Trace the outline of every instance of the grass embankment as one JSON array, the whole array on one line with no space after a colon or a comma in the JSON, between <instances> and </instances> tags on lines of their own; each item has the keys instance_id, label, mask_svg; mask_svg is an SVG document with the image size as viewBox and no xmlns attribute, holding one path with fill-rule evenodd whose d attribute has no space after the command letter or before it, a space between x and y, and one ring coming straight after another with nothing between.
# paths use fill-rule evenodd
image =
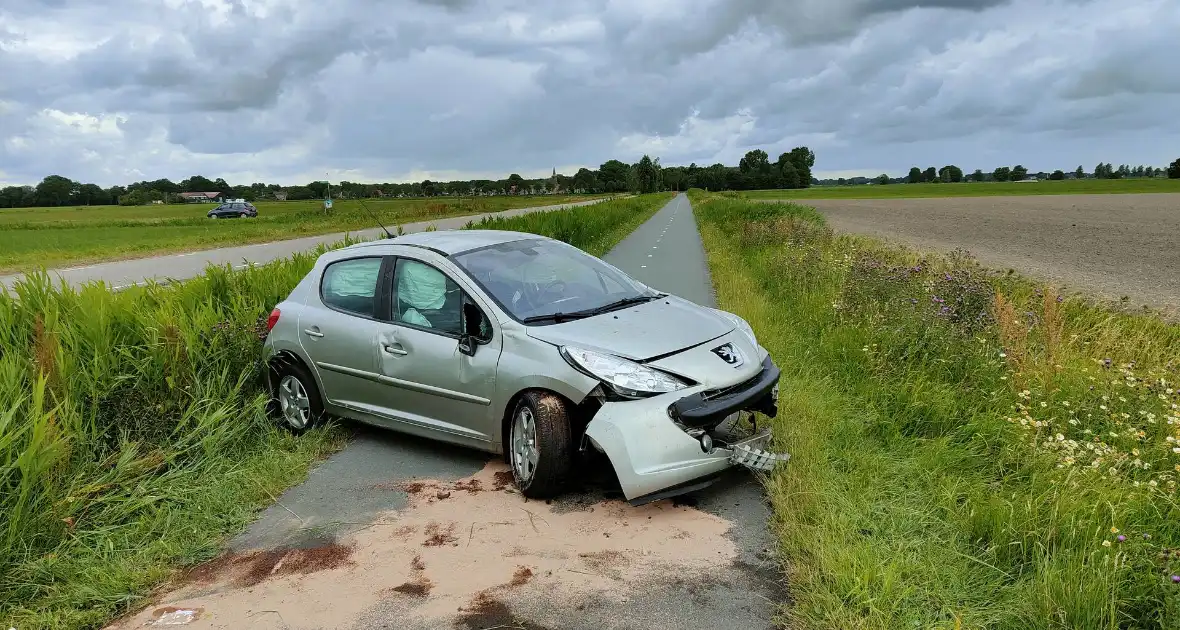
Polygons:
<instances>
[{"instance_id":1,"label":"grass embankment","mask_svg":"<svg viewBox=\"0 0 1180 630\"><path fill-rule=\"evenodd\" d=\"M132 207L113 206L0 209L0 271L22 271L41 266L52 268L71 264L199 250L215 247L263 242L377 227L371 215L356 200L339 200L330 214L323 213L320 201L258 202L259 217L246 220L212 220L204 216L215 204L155 205ZM403 223L581 201L602 197L591 195L548 196L365 200L365 205L388 227Z\"/></svg>"},{"instance_id":2,"label":"grass embankment","mask_svg":"<svg viewBox=\"0 0 1180 630\"><path fill-rule=\"evenodd\" d=\"M700 224L722 307L746 317L783 369L782 408L775 422L776 438L794 457L768 484L793 599L785 615L793 628L1175 628L1180 622L1180 518L1177 507L1180 328L1145 316L1113 314L1022 280L984 270L965 256L921 256L860 238L834 235L815 211L799 205L755 203L693 192Z\"/></svg>"},{"instance_id":3,"label":"grass embankment","mask_svg":"<svg viewBox=\"0 0 1180 630\"><path fill-rule=\"evenodd\" d=\"M1099 179L1044 181L1033 183L988 182L935 183L843 186L815 186L806 189L788 190L763 190L742 192L742 196L755 199L825 199L924 198L1088 194L1171 193L1180 193L1180 180L1152 178L1132 178L1119 180Z\"/></svg>"},{"instance_id":4,"label":"grass embankment","mask_svg":"<svg viewBox=\"0 0 1180 630\"><path fill-rule=\"evenodd\" d=\"M211 267L204 276L166 286L152 285L113 292L98 284L76 289L53 284L40 274L18 284L14 293L0 291L0 537L0 626L21 628L93 628L133 606L181 566L206 559L285 488L303 479L313 462L343 445L345 432L329 426L294 439L267 420L258 360L264 317L313 265L316 252L237 272ZM519 230L554 236L595 253L602 253L658 210L671 196L664 194L609 202L592 206L488 221L474 226Z\"/></svg>"}]
</instances>

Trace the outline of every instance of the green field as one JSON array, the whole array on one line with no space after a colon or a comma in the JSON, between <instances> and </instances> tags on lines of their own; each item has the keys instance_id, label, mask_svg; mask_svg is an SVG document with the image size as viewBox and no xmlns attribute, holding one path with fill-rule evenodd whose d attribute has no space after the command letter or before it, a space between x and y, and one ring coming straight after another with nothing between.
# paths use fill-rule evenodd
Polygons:
<instances>
[{"instance_id":1,"label":"green field","mask_svg":"<svg viewBox=\"0 0 1180 630\"><path fill-rule=\"evenodd\" d=\"M100 285L67 288L38 273L17 283L15 292L0 291L0 515L0 622L6 628L96 628L138 604L182 567L215 556L226 538L246 526L287 487L304 479L311 464L345 444L345 432L330 425L295 438L267 420L261 378L259 330L270 310L311 268L322 249L236 272L221 266L189 281L112 291ZM527 231L561 239L596 255L604 253L670 201L670 192L610 201L590 207L486 220L472 227Z\"/></svg>"},{"instance_id":2,"label":"green field","mask_svg":"<svg viewBox=\"0 0 1180 630\"><path fill-rule=\"evenodd\" d=\"M1128 179L1097 179L1046 181L1033 183L989 182L980 183L974 182L945 184L937 183L843 186L816 186L806 189L784 190L762 190L741 192L741 196L756 199L794 199L915 198L1092 194L1167 193L1180 193L1180 179L1132 178Z\"/></svg>"},{"instance_id":3,"label":"green field","mask_svg":"<svg viewBox=\"0 0 1180 630\"><path fill-rule=\"evenodd\" d=\"M981 267L964 255L924 255L833 232L818 213L804 205L757 203L694 191L692 195L721 307L746 318L783 370L779 416L774 421L776 444L794 456L769 479L768 488L791 596L781 621L792 629L988 628L1017 630L1079 628L1180 628L1180 390L1180 327L1150 317L1109 311L1078 299L1060 299L1046 288Z\"/></svg>"},{"instance_id":4,"label":"green field","mask_svg":"<svg viewBox=\"0 0 1180 630\"><path fill-rule=\"evenodd\" d=\"M25 271L38 266L53 268L76 264L253 243L376 227L358 201L337 201L331 214L324 214L317 201L258 202L259 217L246 220L214 220L205 217L214 204L158 205L128 207L112 206L0 209L0 272ZM364 202L388 227L401 223L587 200L596 196L553 196L408 199L375 199Z\"/></svg>"}]
</instances>

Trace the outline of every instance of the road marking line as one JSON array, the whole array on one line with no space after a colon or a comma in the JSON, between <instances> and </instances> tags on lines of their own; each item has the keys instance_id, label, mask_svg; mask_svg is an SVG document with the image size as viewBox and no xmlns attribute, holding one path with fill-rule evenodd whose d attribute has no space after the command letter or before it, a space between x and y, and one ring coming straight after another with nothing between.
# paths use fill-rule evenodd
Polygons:
<instances>
[{"instance_id":1,"label":"road marking line","mask_svg":"<svg viewBox=\"0 0 1180 630\"><path fill-rule=\"evenodd\" d=\"M648 266L646 265L641 265L641 268L645 268Z\"/></svg>"},{"instance_id":2,"label":"road marking line","mask_svg":"<svg viewBox=\"0 0 1180 630\"><path fill-rule=\"evenodd\" d=\"M652 256L652 254L648 254L648 257L651 258Z\"/></svg>"}]
</instances>

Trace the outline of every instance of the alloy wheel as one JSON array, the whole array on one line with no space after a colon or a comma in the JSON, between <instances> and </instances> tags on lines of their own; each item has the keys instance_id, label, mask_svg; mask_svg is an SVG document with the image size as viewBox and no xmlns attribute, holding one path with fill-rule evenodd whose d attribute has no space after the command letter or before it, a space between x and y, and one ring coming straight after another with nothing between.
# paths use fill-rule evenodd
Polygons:
<instances>
[{"instance_id":1,"label":"alloy wheel","mask_svg":"<svg viewBox=\"0 0 1180 630\"><path fill-rule=\"evenodd\" d=\"M297 377L290 375L286 375L281 379L278 389L278 398L282 415L285 421L294 429L302 429L308 426L311 416L310 401L306 389Z\"/></svg>"},{"instance_id":2,"label":"alloy wheel","mask_svg":"<svg viewBox=\"0 0 1180 630\"><path fill-rule=\"evenodd\" d=\"M539 458L536 436L536 423L533 411L526 405L522 405L514 419L512 431L512 463L517 480L523 484L528 483L535 474Z\"/></svg>"}]
</instances>

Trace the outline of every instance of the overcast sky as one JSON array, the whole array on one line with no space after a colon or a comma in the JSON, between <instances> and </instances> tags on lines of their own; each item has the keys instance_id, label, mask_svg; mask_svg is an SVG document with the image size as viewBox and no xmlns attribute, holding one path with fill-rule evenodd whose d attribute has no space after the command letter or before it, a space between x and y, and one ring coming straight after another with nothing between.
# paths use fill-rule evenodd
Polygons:
<instances>
[{"instance_id":1,"label":"overcast sky","mask_svg":"<svg viewBox=\"0 0 1180 630\"><path fill-rule=\"evenodd\" d=\"M1035 171L1092 166L1099 161L1163 166L1180 156L1180 2L1173 0L545 0L4 0L0 5L0 183L35 183L49 173L104 185L165 177L178 180L197 173L238 182L304 183L311 180L393 181L547 174L554 167L566 173L616 157L632 163L646 152L668 164L735 164L746 151L761 147L773 156L802 143L817 152L817 176L904 174L910 166L957 164L966 170L1021 163Z\"/></svg>"}]
</instances>

